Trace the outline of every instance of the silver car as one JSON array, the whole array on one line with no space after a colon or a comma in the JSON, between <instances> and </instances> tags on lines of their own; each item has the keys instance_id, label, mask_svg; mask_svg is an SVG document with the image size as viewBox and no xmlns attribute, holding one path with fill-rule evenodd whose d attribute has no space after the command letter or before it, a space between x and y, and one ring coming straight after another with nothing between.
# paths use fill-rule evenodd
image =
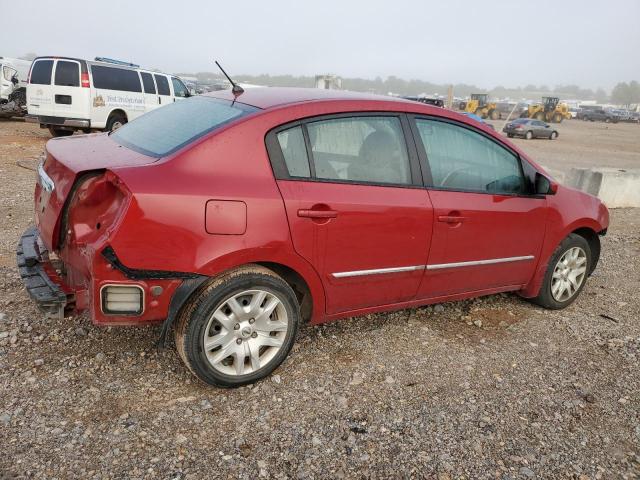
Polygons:
<instances>
[{"instance_id":1,"label":"silver car","mask_svg":"<svg viewBox=\"0 0 640 480\"><path fill-rule=\"evenodd\" d=\"M519 118L505 125L502 132L506 133L509 138L520 137L527 139L527 140L535 138L545 138L553 140L558 137L558 132L551 125L539 120L524 118Z\"/></svg>"}]
</instances>

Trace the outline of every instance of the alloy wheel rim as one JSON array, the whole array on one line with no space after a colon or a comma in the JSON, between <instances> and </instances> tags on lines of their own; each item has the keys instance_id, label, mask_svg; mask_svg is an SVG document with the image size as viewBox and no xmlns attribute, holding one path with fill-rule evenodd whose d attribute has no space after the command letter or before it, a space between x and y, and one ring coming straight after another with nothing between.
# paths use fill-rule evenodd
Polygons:
<instances>
[{"instance_id":1,"label":"alloy wheel rim","mask_svg":"<svg viewBox=\"0 0 640 480\"><path fill-rule=\"evenodd\" d=\"M268 365L282 348L289 328L289 320L285 305L276 294L262 289L251 289L233 295L221 303L209 319L202 338L202 347L209 364L220 373L232 376L239 376L254 373Z\"/></svg>"},{"instance_id":2,"label":"alloy wheel rim","mask_svg":"<svg viewBox=\"0 0 640 480\"><path fill-rule=\"evenodd\" d=\"M585 251L579 247L572 247L564 253L558 261L555 267L552 275L551 292L554 299L559 302L564 302L572 298L579 290L586 276L587 264L587 257Z\"/></svg>"}]
</instances>

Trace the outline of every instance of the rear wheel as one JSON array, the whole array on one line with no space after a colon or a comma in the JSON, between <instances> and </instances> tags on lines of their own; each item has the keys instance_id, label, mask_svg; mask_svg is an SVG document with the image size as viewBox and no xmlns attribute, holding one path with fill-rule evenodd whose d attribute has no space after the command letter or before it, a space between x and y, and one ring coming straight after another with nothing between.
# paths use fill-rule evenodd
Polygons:
<instances>
[{"instance_id":1,"label":"rear wheel","mask_svg":"<svg viewBox=\"0 0 640 480\"><path fill-rule=\"evenodd\" d=\"M533 132L531 131L527 131L524 137L527 140L531 140L533 137Z\"/></svg>"},{"instance_id":2,"label":"rear wheel","mask_svg":"<svg viewBox=\"0 0 640 480\"><path fill-rule=\"evenodd\" d=\"M553 122L556 123L561 123L563 119L562 115L559 113L555 113L553 117Z\"/></svg>"},{"instance_id":3,"label":"rear wheel","mask_svg":"<svg viewBox=\"0 0 640 480\"><path fill-rule=\"evenodd\" d=\"M282 363L292 348L297 333L300 316L299 307L293 290L283 279L268 269L253 264L222 275L200 292L198 296L180 315L175 332L176 345L180 356L191 372L206 383L224 387L235 387L254 382L268 375Z\"/></svg>"},{"instance_id":4,"label":"rear wheel","mask_svg":"<svg viewBox=\"0 0 640 480\"><path fill-rule=\"evenodd\" d=\"M558 132L556 131L552 131L554 132L551 132L550 136L550 140L555 140L558 136Z\"/></svg>"},{"instance_id":5,"label":"rear wheel","mask_svg":"<svg viewBox=\"0 0 640 480\"><path fill-rule=\"evenodd\" d=\"M73 135L74 131L72 130L64 129L50 126L48 129L50 133L53 137L64 137Z\"/></svg>"},{"instance_id":6,"label":"rear wheel","mask_svg":"<svg viewBox=\"0 0 640 480\"><path fill-rule=\"evenodd\" d=\"M122 126L127 123L127 118L124 114L120 113L112 113L107 121L106 130L107 131L111 132L116 130Z\"/></svg>"},{"instance_id":7,"label":"rear wheel","mask_svg":"<svg viewBox=\"0 0 640 480\"><path fill-rule=\"evenodd\" d=\"M475 114L482 118L482 119L486 119L487 117L486 111L484 109L480 108L478 108L477 110L476 108Z\"/></svg>"},{"instance_id":8,"label":"rear wheel","mask_svg":"<svg viewBox=\"0 0 640 480\"><path fill-rule=\"evenodd\" d=\"M500 118L500 114L497 109L491 109L489 113L489 117L493 120L497 120Z\"/></svg>"},{"instance_id":9,"label":"rear wheel","mask_svg":"<svg viewBox=\"0 0 640 480\"><path fill-rule=\"evenodd\" d=\"M550 259L540 292L532 301L548 309L561 309L571 304L577 297L586 283L586 279L590 271L592 259L588 242L581 236L574 234L569 234L557 248Z\"/></svg>"},{"instance_id":10,"label":"rear wheel","mask_svg":"<svg viewBox=\"0 0 640 480\"><path fill-rule=\"evenodd\" d=\"M514 136L514 134L510 133L507 134L508 138L513 138Z\"/></svg>"}]
</instances>

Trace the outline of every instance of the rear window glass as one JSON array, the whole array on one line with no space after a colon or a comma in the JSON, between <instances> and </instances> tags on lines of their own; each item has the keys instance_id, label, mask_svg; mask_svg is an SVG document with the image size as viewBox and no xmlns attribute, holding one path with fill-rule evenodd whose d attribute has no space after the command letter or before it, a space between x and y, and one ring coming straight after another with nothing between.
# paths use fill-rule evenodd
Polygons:
<instances>
[{"instance_id":1,"label":"rear window glass","mask_svg":"<svg viewBox=\"0 0 640 480\"><path fill-rule=\"evenodd\" d=\"M141 85L139 76L137 71L125 69L93 65L91 68L93 80L93 84L95 88L123 91L137 92L141 92Z\"/></svg>"},{"instance_id":2,"label":"rear window glass","mask_svg":"<svg viewBox=\"0 0 640 480\"><path fill-rule=\"evenodd\" d=\"M33 65L30 78L30 83L32 84L51 85L51 79L53 63L53 60L37 60Z\"/></svg>"},{"instance_id":3,"label":"rear window glass","mask_svg":"<svg viewBox=\"0 0 640 480\"><path fill-rule=\"evenodd\" d=\"M200 137L232 121L258 110L257 108L239 103L205 97L193 97L153 110L121 127L109 136L122 145L144 154L159 157L170 154Z\"/></svg>"},{"instance_id":4,"label":"rear window glass","mask_svg":"<svg viewBox=\"0 0 640 480\"><path fill-rule=\"evenodd\" d=\"M79 87L80 85L79 64L75 62L63 61L59 60L56 65L55 74L55 85L64 86Z\"/></svg>"}]
</instances>

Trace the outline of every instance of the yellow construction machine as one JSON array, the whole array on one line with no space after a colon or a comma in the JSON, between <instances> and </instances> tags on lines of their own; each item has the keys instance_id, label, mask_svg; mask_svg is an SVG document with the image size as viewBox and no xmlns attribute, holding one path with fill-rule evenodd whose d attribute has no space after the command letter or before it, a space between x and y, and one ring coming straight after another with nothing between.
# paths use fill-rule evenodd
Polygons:
<instances>
[{"instance_id":1,"label":"yellow construction machine","mask_svg":"<svg viewBox=\"0 0 640 480\"><path fill-rule=\"evenodd\" d=\"M559 103L559 97L542 97L542 103L531 104L526 111L520 116L526 118L534 118L534 119L546 122L560 123L565 119L570 119L571 115L567 104L563 103Z\"/></svg>"},{"instance_id":2,"label":"yellow construction machine","mask_svg":"<svg viewBox=\"0 0 640 480\"><path fill-rule=\"evenodd\" d=\"M461 102L460 109L469 113L473 113L484 119L489 118L496 120L500 118L500 113L497 108L496 103L492 102L488 102L488 94L471 94L471 99L466 102Z\"/></svg>"}]
</instances>

